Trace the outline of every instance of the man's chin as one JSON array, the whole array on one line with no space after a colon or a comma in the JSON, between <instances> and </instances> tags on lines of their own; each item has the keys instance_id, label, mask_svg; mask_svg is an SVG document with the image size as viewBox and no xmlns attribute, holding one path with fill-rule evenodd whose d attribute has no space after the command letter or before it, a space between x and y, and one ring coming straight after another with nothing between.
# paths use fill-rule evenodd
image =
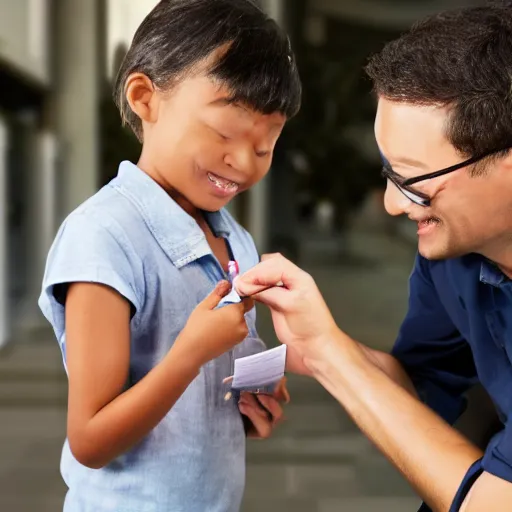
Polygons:
<instances>
[{"instance_id":1,"label":"man's chin","mask_svg":"<svg viewBox=\"0 0 512 512\"><path fill-rule=\"evenodd\" d=\"M459 257L467 253L467 251L459 250L453 247L440 247L439 245L429 244L422 244L420 239L418 246L418 251L421 256L428 260L434 261L438 261L450 259Z\"/></svg>"}]
</instances>

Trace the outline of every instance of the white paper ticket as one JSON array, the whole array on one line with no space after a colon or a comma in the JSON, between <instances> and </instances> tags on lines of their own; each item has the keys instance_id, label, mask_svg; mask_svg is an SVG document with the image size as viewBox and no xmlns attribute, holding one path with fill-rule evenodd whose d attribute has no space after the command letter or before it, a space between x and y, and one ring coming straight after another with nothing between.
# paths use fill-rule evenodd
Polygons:
<instances>
[{"instance_id":1,"label":"white paper ticket","mask_svg":"<svg viewBox=\"0 0 512 512\"><path fill-rule=\"evenodd\" d=\"M234 372L232 384L232 388L236 390L246 390L256 392L271 392L272 389L284 376L286 360L286 344L254 355L241 358L235 359L234 366Z\"/></svg>"}]
</instances>

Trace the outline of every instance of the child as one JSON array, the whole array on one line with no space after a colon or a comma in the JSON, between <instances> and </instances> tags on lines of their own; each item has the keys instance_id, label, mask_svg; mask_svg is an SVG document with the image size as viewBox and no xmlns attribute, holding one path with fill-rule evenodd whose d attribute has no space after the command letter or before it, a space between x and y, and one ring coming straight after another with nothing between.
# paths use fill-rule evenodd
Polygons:
<instances>
[{"instance_id":1,"label":"child","mask_svg":"<svg viewBox=\"0 0 512 512\"><path fill-rule=\"evenodd\" d=\"M230 288L224 280L229 260L236 260L242 273L259 262L253 241L223 207L236 195L263 179L270 167L274 146L285 123L299 109L301 89L295 63L286 35L249 0L162 0L140 26L118 75L115 96L122 117L144 144L138 165L123 161L117 177L71 214L63 223L49 254L40 301L41 309L52 324L61 347L69 381L68 431L60 468L69 490L63 507L66 512L226 512L239 510L245 479L245 435L242 414L251 421L254 435L267 436L281 411L275 397L260 397L267 411L261 409L253 395L244 395L239 404L229 397L223 380L233 373L233 360L265 349L255 330L255 310L249 302L217 307Z\"/></svg>"}]
</instances>

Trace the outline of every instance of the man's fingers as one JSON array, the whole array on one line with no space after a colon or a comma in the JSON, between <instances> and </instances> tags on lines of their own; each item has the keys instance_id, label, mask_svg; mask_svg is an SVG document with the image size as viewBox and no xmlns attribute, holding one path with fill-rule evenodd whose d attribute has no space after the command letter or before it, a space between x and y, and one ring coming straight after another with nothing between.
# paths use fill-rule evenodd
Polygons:
<instances>
[{"instance_id":1,"label":"man's fingers","mask_svg":"<svg viewBox=\"0 0 512 512\"><path fill-rule=\"evenodd\" d=\"M273 287L252 295L252 299L257 302L264 304L272 309L276 311L283 312L291 305L289 304L293 305L293 297L290 296L290 291L284 288L277 287Z\"/></svg>"},{"instance_id":2,"label":"man's fingers","mask_svg":"<svg viewBox=\"0 0 512 512\"><path fill-rule=\"evenodd\" d=\"M235 284L238 293L243 296L251 296L272 287L281 286L292 289L300 282L304 272L288 260L279 255L272 257L266 259L254 267L237 278Z\"/></svg>"},{"instance_id":3,"label":"man's fingers","mask_svg":"<svg viewBox=\"0 0 512 512\"><path fill-rule=\"evenodd\" d=\"M267 254L263 254L261 257L261 261L265 261L274 258L283 258L282 254L280 253L269 253Z\"/></svg>"}]
</instances>

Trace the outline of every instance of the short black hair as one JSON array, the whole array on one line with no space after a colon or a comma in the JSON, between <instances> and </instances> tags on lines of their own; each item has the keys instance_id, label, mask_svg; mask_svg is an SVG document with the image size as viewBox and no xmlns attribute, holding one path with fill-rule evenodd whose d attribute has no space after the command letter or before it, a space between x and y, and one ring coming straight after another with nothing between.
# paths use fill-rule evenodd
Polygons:
<instances>
[{"instance_id":1,"label":"short black hair","mask_svg":"<svg viewBox=\"0 0 512 512\"><path fill-rule=\"evenodd\" d=\"M120 111L122 120L129 125L141 141L142 129L141 121L131 109L126 98L125 87L128 77L135 72L144 73L161 91L170 88L198 63L205 59L214 51L224 46L228 47L206 73L226 86L232 94L230 101L244 104L263 114L279 112L289 119L299 111L301 100L301 83L289 39L282 29L251 0L161 0L140 25L118 73L114 90L114 100Z\"/></svg>"},{"instance_id":2,"label":"short black hair","mask_svg":"<svg viewBox=\"0 0 512 512\"><path fill-rule=\"evenodd\" d=\"M413 26L411 30L385 46L383 50L370 58L366 71L373 83L377 96L390 100L418 105L448 107L450 112L446 130L446 137L460 154L470 156L480 156L492 150L504 149L512 146L512 9L511 2L501 2L483 6L443 12L429 17Z\"/></svg>"}]
</instances>

